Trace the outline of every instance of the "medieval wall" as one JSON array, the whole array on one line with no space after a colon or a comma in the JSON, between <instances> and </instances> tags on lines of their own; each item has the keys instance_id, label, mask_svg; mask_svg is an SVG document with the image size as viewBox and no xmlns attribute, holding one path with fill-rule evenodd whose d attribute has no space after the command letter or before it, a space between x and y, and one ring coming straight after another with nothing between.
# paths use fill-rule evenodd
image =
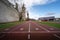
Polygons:
<instances>
[{"instance_id":1,"label":"medieval wall","mask_svg":"<svg viewBox=\"0 0 60 40\"><path fill-rule=\"evenodd\" d=\"M0 1L0 23L3 23L3 22L12 22L12 21L19 21L19 16L18 16L19 14L18 13L17 10L13 8L12 6L9 6L9 3L8 2L6 2L6 0L5 1L6 3L3 2L3 1ZM8 3L6 4L6 3ZM10 4L11 5L11 4Z\"/></svg>"}]
</instances>

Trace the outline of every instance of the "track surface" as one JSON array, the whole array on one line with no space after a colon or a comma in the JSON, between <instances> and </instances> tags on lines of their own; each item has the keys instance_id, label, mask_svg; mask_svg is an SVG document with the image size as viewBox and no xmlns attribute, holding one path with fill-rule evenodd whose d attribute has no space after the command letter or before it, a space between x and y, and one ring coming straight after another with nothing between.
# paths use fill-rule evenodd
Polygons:
<instances>
[{"instance_id":1,"label":"track surface","mask_svg":"<svg viewBox=\"0 0 60 40\"><path fill-rule=\"evenodd\" d=\"M37 23L32 21L28 21L24 23L16 26L12 28L6 29L2 32L0 32L0 40L60 40L60 29L50 27L43 25Z\"/></svg>"}]
</instances>

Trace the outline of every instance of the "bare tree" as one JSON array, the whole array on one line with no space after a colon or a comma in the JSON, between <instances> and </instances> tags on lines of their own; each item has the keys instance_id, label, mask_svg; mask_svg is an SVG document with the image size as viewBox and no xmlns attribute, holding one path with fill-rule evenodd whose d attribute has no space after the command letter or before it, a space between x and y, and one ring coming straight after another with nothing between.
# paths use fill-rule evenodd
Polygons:
<instances>
[{"instance_id":1,"label":"bare tree","mask_svg":"<svg viewBox=\"0 0 60 40\"><path fill-rule=\"evenodd\" d=\"M18 4L16 2L16 8L15 8L18 12Z\"/></svg>"},{"instance_id":2,"label":"bare tree","mask_svg":"<svg viewBox=\"0 0 60 40\"><path fill-rule=\"evenodd\" d=\"M22 10L19 15L20 18L18 19L23 20L25 19L25 15L26 9L24 3L22 6Z\"/></svg>"}]
</instances>

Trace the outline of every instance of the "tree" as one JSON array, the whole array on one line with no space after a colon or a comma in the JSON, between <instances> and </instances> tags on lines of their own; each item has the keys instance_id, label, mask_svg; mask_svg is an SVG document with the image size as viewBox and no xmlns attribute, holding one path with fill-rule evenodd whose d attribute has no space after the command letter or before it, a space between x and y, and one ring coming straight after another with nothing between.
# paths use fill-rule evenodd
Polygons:
<instances>
[{"instance_id":1,"label":"tree","mask_svg":"<svg viewBox=\"0 0 60 40\"><path fill-rule=\"evenodd\" d=\"M25 15L26 9L24 3L22 6L22 9L19 15L20 16L19 20L25 20Z\"/></svg>"},{"instance_id":2,"label":"tree","mask_svg":"<svg viewBox=\"0 0 60 40\"><path fill-rule=\"evenodd\" d=\"M29 20L29 13L27 11L27 20Z\"/></svg>"},{"instance_id":3,"label":"tree","mask_svg":"<svg viewBox=\"0 0 60 40\"><path fill-rule=\"evenodd\" d=\"M26 10L24 3L22 7L22 12L25 12Z\"/></svg>"},{"instance_id":4,"label":"tree","mask_svg":"<svg viewBox=\"0 0 60 40\"><path fill-rule=\"evenodd\" d=\"M18 12L18 4L16 2L16 8L15 8Z\"/></svg>"},{"instance_id":5,"label":"tree","mask_svg":"<svg viewBox=\"0 0 60 40\"><path fill-rule=\"evenodd\" d=\"M23 20L22 19L22 12L20 12L19 17L19 21Z\"/></svg>"}]
</instances>

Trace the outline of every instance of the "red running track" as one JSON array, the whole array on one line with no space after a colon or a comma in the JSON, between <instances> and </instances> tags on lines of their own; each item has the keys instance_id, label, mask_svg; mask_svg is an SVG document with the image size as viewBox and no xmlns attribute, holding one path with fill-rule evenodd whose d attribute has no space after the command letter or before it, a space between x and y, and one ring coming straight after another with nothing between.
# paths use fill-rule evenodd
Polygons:
<instances>
[{"instance_id":1,"label":"red running track","mask_svg":"<svg viewBox=\"0 0 60 40\"><path fill-rule=\"evenodd\" d=\"M23 23L12 28L5 29L3 32L0 32L0 40L60 40L60 29L46 26L47 25L42 25L32 21L28 21L24 23Z\"/></svg>"}]
</instances>

